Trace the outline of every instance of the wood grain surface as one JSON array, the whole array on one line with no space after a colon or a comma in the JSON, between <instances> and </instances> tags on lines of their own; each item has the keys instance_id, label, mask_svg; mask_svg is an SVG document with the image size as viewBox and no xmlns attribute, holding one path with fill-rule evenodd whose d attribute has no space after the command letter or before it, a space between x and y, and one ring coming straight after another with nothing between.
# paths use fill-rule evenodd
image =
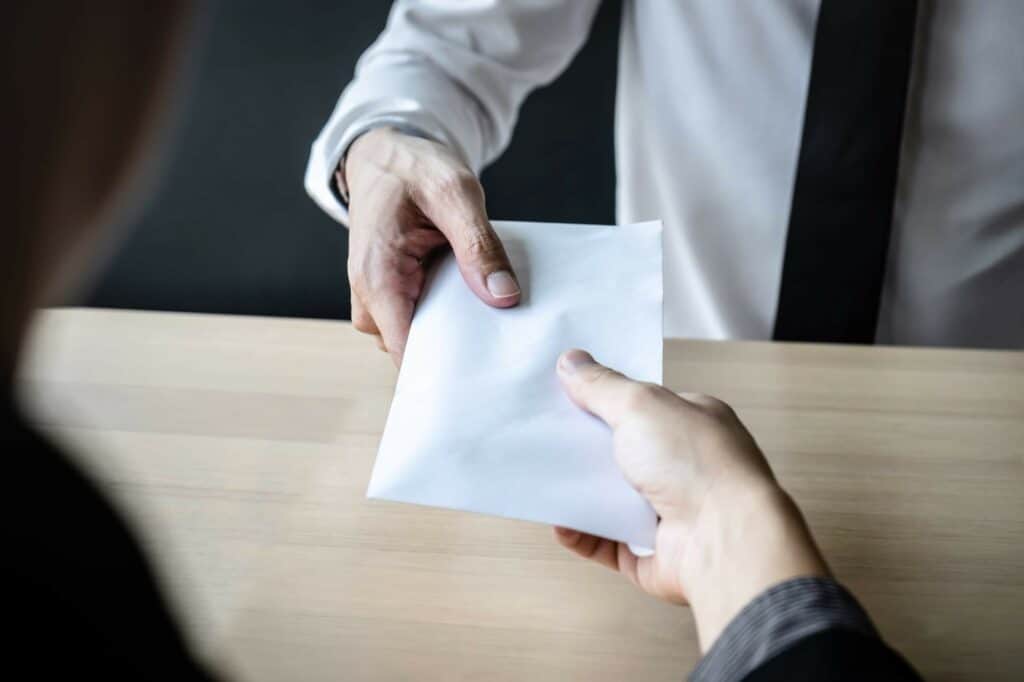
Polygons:
<instances>
[{"instance_id":1,"label":"wood grain surface","mask_svg":"<svg viewBox=\"0 0 1024 682\"><path fill-rule=\"evenodd\" d=\"M71 449L134 522L197 650L229 676L241 680L681 680L700 657L689 612L644 596L616 576L569 555L554 543L548 527L463 513L365 500L364 493L396 375L387 358L344 322L65 309L40 314L22 376L22 392L38 423ZM781 480L801 504L837 576L861 598L884 636L932 680L1024 680L1024 353L725 342L667 341L665 383L675 390L704 391L731 402L759 440Z\"/></svg>"}]
</instances>

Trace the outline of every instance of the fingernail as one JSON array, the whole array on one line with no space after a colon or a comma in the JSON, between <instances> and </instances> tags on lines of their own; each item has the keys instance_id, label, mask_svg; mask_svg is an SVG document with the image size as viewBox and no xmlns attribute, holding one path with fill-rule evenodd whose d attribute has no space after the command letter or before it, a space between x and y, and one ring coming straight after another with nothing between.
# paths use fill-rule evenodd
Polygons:
<instances>
[{"instance_id":1,"label":"fingernail","mask_svg":"<svg viewBox=\"0 0 1024 682\"><path fill-rule=\"evenodd\" d=\"M520 294L520 287L510 272L502 270L494 272L487 276L486 281L487 288L492 295L497 298L506 298Z\"/></svg>"},{"instance_id":2,"label":"fingernail","mask_svg":"<svg viewBox=\"0 0 1024 682\"><path fill-rule=\"evenodd\" d=\"M585 351L577 349L573 349L561 355L558 364L559 368L568 374L572 374L581 368L596 363L591 355Z\"/></svg>"}]
</instances>

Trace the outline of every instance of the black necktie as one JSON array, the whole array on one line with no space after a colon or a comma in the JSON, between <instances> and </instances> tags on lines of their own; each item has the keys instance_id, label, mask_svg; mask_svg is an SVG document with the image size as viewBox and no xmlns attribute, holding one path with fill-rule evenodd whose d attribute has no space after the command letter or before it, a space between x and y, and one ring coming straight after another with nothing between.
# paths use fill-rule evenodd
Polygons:
<instances>
[{"instance_id":1,"label":"black necktie","mask_svg":"<svg viewBox=\"0 0 1024 682\"><path fill-rule=\"evenodd\" d=\"M790 216L774 334L776 340L855 343L874 342L889 239L916 13L916 0L822 0L817 22L803 131Z\"/></svg>"}]
</instances>

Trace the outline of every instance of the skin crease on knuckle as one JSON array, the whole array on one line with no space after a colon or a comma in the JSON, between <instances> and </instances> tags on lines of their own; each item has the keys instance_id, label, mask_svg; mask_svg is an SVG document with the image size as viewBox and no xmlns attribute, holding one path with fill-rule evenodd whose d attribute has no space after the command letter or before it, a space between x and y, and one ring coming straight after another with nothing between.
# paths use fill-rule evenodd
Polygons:
<instances>
[{"instance_id":1,"label":"skin crease on knuckle","mask_svg":"<svg viewBox=\"0 0 1024 682\"><path fill-rule=\"evenodd\" d=\"M465 242L463 247L466 253L476 261L485 263L495 261L503 255L503 250L500 244L489 232L471 227L466 229L469 235Z\"/></svg>"},{"instance_id":2,"label":"skin crease on knuckle","mask_svg":"<svg viewBox=\"0 0 1024 682\"><path fill-rule=\"evenodd\" d=\"M445 158L418 161L416 165L420 168L413 180L407 183L407 191L415 204L425 208L431 213L439 216L453 213L466 204L468 199L471 204L482 200L482 190L476 177L466 168Z\"/></svg>"},{"instance_id":3,"label":"skin crease on knuckle","mask_svg":"<svg viewBox=\"0 0 1024 682\"><path fill-rule=\"evenodd\" d=\"M425 212L436 221L443 221L463 234L477 234L481 225L486 223L485 199L483 189L477 177L467 168L461 165L454 167L449 163L443 163L424 176L424 180L411 186L410 191L414 203L424 208Z\"/></svg>"},{"instance_id":4,"label":"skin crease on knuckle","mask_svg":"<svg viewBox=\"0 0 1024 682\"><path fill-rule=\"evenodd\" d=\"M623 407L626 414L632 416L646 415L663 397L664 389L656 384L648 383L633 383L626 390L623 401Z\"/></svg>"},{"instance_id":5,"label":"skin crease on knuckle","mask_svg":"<svg viewBox=\"0 0 1024 682\"><path fill-rule=\"evenodd\" d=\"M482 189L476 176L462 164L454 163L447 159L443 159L433 171L431 182L426 183L426 189L434 192L438 196L451 203L460 202L465 199L477 200L482 198Z\"/></svg>"},{"instance_id":6,"label":"skin crease on knuckle","mask_svg":"<svg viewBox=\"0 0 1024 682\"><path fill-rule=\"evenodd\" d=\"M596 365L588 368L584 371L580 372L576 375L583 384L596 384L618 376L617 372L609 368L602 365Z\"/></svg>"}]
</instances>

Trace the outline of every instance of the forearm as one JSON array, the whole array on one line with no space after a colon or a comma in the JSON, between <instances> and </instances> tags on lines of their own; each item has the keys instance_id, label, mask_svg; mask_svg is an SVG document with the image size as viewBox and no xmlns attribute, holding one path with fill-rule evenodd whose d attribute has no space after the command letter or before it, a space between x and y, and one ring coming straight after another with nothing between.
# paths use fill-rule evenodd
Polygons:
<instances>
[{"instance_id":1,"label":"forearm","mask_svg":"<svg viewBox=\"0 0 1024 682\"><path fill-rule=\"evenodd\" d=\"M830 572L815 544L799 510L788 495L772 481L756 485L722 485L709 495L696 520L689 550L683 554L682 582L689 587L687 598L693 610L702 651L708 651L726 626L755 597L771 587L796 577L830 577Z\"/></svg>"},{"instance_id":2,"label":"forearm","mask_svg":"<svg viewBox=\"0 0 1024 682\"><path fill-rule=\"evenodd\" d=\"M684 562L686 584L691 586L690 600L704 657L690 678L692 682L747 679L754 680L850 680L870 677L890 679L917 679L916 673L882 642L870 620L853 595L834 581L796 504L773 483L754 491L739 491L710 497L698 520L700 527L693 537L701 542Z\"/></svg>"}]
</instances>

